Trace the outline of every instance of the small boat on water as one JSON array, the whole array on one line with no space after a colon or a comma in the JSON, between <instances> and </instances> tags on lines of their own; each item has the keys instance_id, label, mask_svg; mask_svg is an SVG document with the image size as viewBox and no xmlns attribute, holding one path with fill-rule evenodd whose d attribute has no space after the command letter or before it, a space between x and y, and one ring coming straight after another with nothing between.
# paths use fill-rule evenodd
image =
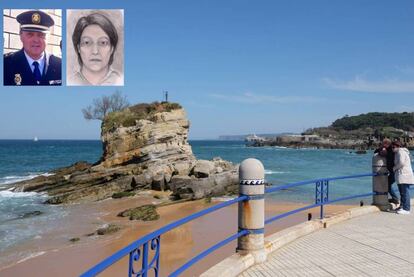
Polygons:
<instances>
[{"instance_id":1,"label":"small boat on water","mask_svg":"<svg viewBox=\"0 0 414 277\"><path fill-rule=\"evenodd\" d=\"M33 141L36 142L38 141L38 138L36 137L34 137Z\"/></svg>"}]
</instances>

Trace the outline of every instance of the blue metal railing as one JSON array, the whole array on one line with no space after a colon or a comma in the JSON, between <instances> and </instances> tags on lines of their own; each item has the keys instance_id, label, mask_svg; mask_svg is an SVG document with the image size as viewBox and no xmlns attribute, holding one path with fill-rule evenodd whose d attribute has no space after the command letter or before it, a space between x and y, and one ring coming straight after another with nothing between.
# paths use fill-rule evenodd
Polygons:
<instances>
[{"instance_id":1,"label":"blue metal railing","mask_svg":"<svg viewBox=\"0 0 414 277\"><path fill-rule=\"evenodd\" d=\"M88 277L95 276L103 271L110 266L129 254L129 264L128 277L137 276L147 277L149 272L153 270L155 276L159 276L159 267L161 235L173 229L200 217L239 202L249 200L249 196L240 196L236 198L213 206L184 218L171 223L149 234L134 242L110 256L81 275L81 277ZM371 173L362 174L310 180L287 184L279 186L269 187L265 190L265 193L271 193L281 191L290 188L311 184L315 184L315 203L275 216L265 220L265 225L273 222L279 219L313 208L320 207L320 217L324 218L324 205L357 198L361 198L371 196L376 194L376 192L354 195L339 198L332 200L329 199L329 182L337 180L350 179L376 176L379 174ZM247 230L242 230L205 250L193 258L169 275L170 276L178 276L194 264L209 254L223 246L240 237L251 233ZM135 264L140 264L139 270L135 270ZM152 254L152 259L149 261L150 254ZM149 253L151 249L154 253Z\"/></svg>"},{"instance_id":2,"label":"blue metal railing","mask_svg":"<svg viewBox=\"0 0 414 277\"><path fill-rule=\"evenodd\" d=\"M149 234L134 242L110 256L98 264L81 275L81 277L86 277L95 276L103 271L107 268L127 255L129 255L129 276L141 276L146 277L151 269L154 270L155 276L158 276L159 272L160 237L163 234L190 221L236 203L247 200L247 196L240 196L240 197L221 203L171 223ZM211 247L211 251L205 251L188 262L176 271L176 276L196 262L200 259L218 248L231 241L230 238L234 239L246 234L241 232L240 232L235 235L223 241L221 244ZM155 251L154 254L154 258L148 263L148 243L151 242L151 250ZM138 262L141 255L143 253L142 257L141 270L135 271L134 266L134 262Z\"/></svg>"},{"instance_id":3,"label":"blue metal railing","mask_svg":"<svg viewBox=\"0 0 414 277\"><path fill-rule=\"evenodd\" d=\"M275 187L270 187L265 190L265 193L273 193L278 191L285 190L290 188L295 187L311 184L315 184L315 204L310 205L293 210L276 216L265 220L265 225L274 221L302 211L318 207L320 207L320 219L324 218L324 205L330 204L351 199L367 197L376 194L375 192L370 192L370 193L354 195L340 198L333 200L329 200L329 182L332 181L338 180L353 179L357 178L377 176L379 174L373 173L362 174L345 176L331 177L333 178L316 179L292 183Z\"/></svg>"}]
</instances>

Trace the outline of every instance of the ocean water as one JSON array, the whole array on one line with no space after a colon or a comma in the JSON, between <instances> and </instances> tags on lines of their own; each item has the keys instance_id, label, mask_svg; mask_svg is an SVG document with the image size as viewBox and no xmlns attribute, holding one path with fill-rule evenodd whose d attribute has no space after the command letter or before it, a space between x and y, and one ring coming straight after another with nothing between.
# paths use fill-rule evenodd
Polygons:
<instances>
[{"instance_id":1,"label":"ocean water","mask_svg":"<svg viewBox=\"0 0 414 277\"><path fill-rule=\"evenodd\" d=\"M93 163L98 160L102 152L102 146L100 141L40 140L36 142L20 140L0 140L0 249L6 249L15 244L25 240L41 236L52 225L47 223L51 220L65 216L65 210L63 206L51 206L42 204L48 196L35 193L13 193L8 190L13 187L13 182L29 179L42 174L50 174L53 169L69 165L81 160ZM261 160L265 167L265 177L267 182L277 185L317 178L366 173L371 172L371 161L372 153L357 155L348 150L291 149L270 147L256 148L246 147L242 141L190 141L194 154L199 159L211 159L217 156L237 164L247 158L252 157ZM353 194L371 192L371 177L354 180L340 181L330 184L330 194L331 198ZM266 196L275 201L312 202L314 198L314 185L308 185ZM33 211L40 211L42 215L32 216L24 216Z\"/></svg>"},{"instance_id":2,"label":"ocean water","mask_svg":"<svg viewBox=\"0 0 414 277\"><path fill-rule=\"evenodd\" d=\"M23 193L13 193L8 190L13 187L14 182L30 179L40 175L48 175L52 169L69 165L81 160L90 162L94 162L98 160L102 151L101 141L73 141L51 140L44 141L40 140L36 142L27 140L0 140L0 253L7 248L25 240L38 237L54 226L48 222L58 218L64 217L66 213L64 208L59 206L51 206L41 204L47 199L46 195L31 192ZM35 216L29 216L27 214L36 211L42 214Z\"/></svg>"},{"instance_id":3,"label":"ocean water","mask_svg":"<svg viewBox=\"0 0 414 277\"><path fill-rule=\"evenodd\" d=\"M258 159L263 163L265 170L265 178L268 183L275 185L281 185L301 181L321 178L371 173L371 161L373 152L368 151L367 154L355 154L353 150L309 149L295 149L275 147L246 147L243 142L235 141L192 141L193 151L198 158L207 159L211 159L217 156L235 163L239 163L248 158L254 158ZM372 179L369 177L355 179L341 180L330 183L329 192L330 199L357 194L368 193L372 191ZM302 186L283 191L277 192L266 197L276 201L288 201L304 203L309 203L314 201L315 188L314 184ZM356 203L361 199L348 201L343 203Z\"/></svg>"}]
</instances>

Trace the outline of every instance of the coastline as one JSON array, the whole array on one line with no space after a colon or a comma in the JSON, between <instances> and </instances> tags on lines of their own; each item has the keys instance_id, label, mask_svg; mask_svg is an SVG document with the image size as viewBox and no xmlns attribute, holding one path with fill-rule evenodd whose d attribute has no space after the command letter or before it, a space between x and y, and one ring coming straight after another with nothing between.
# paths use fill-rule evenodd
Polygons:
<instances>
[{"instance_id":1,"label":"coastline","mask_svg":"<svg viewBox=\"0 0 414 277\"><path fill-rule=\"evenodd\" d=\"M25 275L38 276L77 276L105 258L143 236L171 222L213 205L219 202L207 203L203 200L180 203L157 208L160 215L160 220L148 222L132 221L125 218L116 217L117 213L125 209L159 201L153 197L150 191L131 198L113 199L91 203L68 206L69 214L58 223L57 229L39 238L31 240L3 253L10 256L11 260L1 262L0 267L0 275L11 276L21 276ZM161 236L161 277L174 270L196 254L217 242L233 234L237 228L237 205L233 205L188 223ZM193 276L203 272L218 262L234 253L236 242L234 241L210 255L189 269L183 276ZM307 220L307 213L311 211L316 218L318 210L314 209L296 214L266 227L266 234L270 234L282 229L298 224ZM302 205L299 203L285 202L276 203L269 199L266 203L266 217L291 210ZM85 236L103 225L105 223L113 223L122 226L122 230L112 235L96 236ZM114 276L127 270L127 257L105 270L100 276ZM349 209L351 205L331 205L326 208L328 216ZM28 257L20 257L12 256L13 252L26 252L33 251ZM80 237L79 242L70 242L69 238Z\"/></svg>"}]
</instances>

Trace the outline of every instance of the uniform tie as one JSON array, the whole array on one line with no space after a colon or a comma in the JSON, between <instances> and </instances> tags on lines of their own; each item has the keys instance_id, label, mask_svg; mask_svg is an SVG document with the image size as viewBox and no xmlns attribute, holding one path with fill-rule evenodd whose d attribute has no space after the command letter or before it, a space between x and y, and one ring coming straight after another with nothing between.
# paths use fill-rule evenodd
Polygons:
<instances>
[{"instance_id":1,"label":"uniform tie","mask_svg":"<svg viewBox=\"0 0 414 277\"><path fill-rule=\"evenodd\" d=\"M36 61L34 61L32 65L35 67L34 70L34 76L38 84L40 83L41 78L41 74L39 68L39 63Z\"/></svg>"}]
</instances>

